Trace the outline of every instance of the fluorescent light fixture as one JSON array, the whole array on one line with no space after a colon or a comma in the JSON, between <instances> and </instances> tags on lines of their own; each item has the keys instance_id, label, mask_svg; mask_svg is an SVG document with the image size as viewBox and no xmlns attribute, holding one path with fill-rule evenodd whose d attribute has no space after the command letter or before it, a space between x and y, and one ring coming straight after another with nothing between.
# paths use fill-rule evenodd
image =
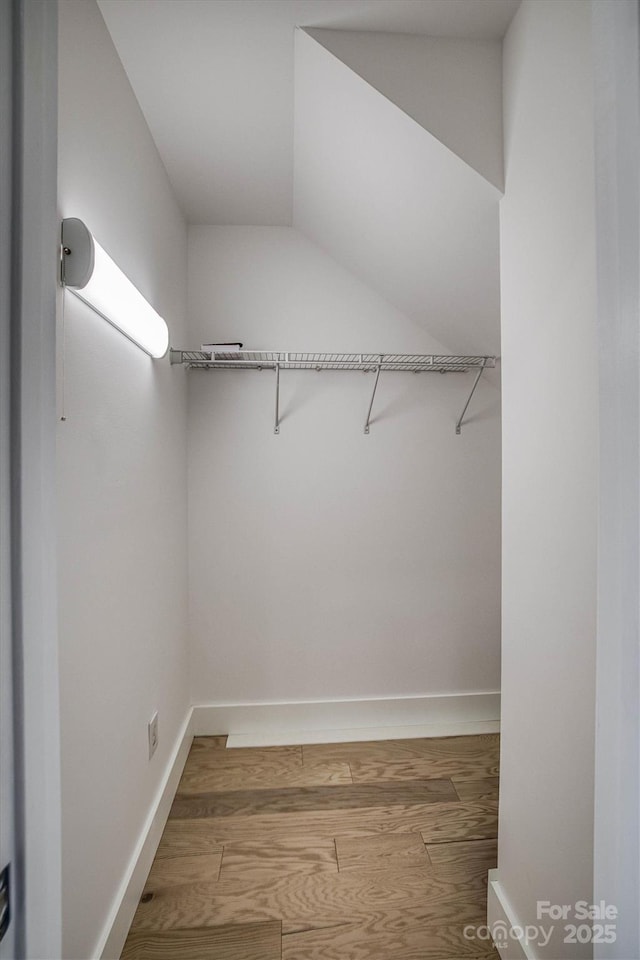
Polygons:
<instances>
[{"instance_id":1,"label":"fluorescent light fixture","mask_svg":"<svg viewBox=\"0 0 640 960\"><path fill-rule=\"evenodd\" d=\"M69 218L62 221L62 282L77 296L153 358L161 358L166 354L169 344L168 324L159 315L93 237L84 223L76 218Z\"/></svg>"}]
</instances>

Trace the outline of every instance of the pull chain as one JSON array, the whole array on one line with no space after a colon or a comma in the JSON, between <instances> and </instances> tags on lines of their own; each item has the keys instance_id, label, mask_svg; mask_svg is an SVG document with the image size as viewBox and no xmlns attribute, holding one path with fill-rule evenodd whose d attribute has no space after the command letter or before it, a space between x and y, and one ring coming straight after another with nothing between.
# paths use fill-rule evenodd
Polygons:
<instances>
[{"instance_id":1,"label":"pull chain","mask_svg":"<svg viewBox=\"0 0 640 960\"><path fill-rule=\"evenodd\" d=\"M61 362L61 411L60 422L66 422L67 419L66 414L66 327L65 318L66 288L63 283L62 288L61 321L61 347L62 351Z\"/></svg>"}]
</instances>

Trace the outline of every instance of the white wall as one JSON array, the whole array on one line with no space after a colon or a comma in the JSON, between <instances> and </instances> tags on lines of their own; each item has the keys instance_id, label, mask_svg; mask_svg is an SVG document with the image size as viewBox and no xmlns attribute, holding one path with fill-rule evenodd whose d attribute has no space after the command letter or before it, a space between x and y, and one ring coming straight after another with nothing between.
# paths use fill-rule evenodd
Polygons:
<instances>
[{"instance_id":1,"label":"white wall","mask_svg":"<svg viewBox=\"0 0 640 960\"><path fill-rule=\"evenodd\" d=\"M590 4L575 0L525 0L508 31L504 47L505 137L506 194L501 206L501 265L503 385L503 538L502 767L498 878L520 922L536 923L536 899L565 904L592 897L594 753L594 665L596 622L596 548L598 428L595 281L593 119ZM565 946L559 927L542 957L588 956L590 948Z\"/></svg>"},{"instance_id":2,"label":"white wall","mask_svg":"<svg viewBox=\"0 0 640 960\"><path fill-rule=\"evenodd\" d=\"M640 957L640 771L638 761L640 754L640 662L638 588L640 577L640 331L640 179L640 9L636 0L598 0L593 4L596 78L596 138L600 400L599 551L594 884L595 901L602 899L619 907L615 944L598 946L595 951L597 958Z\"/></svg>"},{"instance_id":3,"label":"white wall","mask_svg":"<svg viewBox=\"0 0 640 960\"><path fill-rule=\"evenodd\" d=\"M59 324L59 403L67 418L58 429L60 618L63 808L63 956L70 959L92 956L166 767L187 707L186 568L186 385L183 371L152 360L67 292L64 322ZM103 245L169 323L172 341L184 339L186 231L163 167L96 4L91 0L64 0L60 4L60 106L59 193L60 215L82 217ZM159 710L160 746L150 763L147 754L147 720Z\"/></svg>"},{"instance_id":4,"label":"white wall","mask_svg":"<svg viewBox=\"0 0 640 960\"><path fill-rule=\"evenodd\" d=\"M369 437L362 433L373 382L371 374L283 372L281 376L282 433L273 434L275 374L192 371L189 375L189 459L190 609L192 640L192 687L195 703L381 697L496 690L499 686L500 496L499 392L491 385L480 385L467 427L456 437L454 426L472 382L471 376L382 374ZM422 329L411 323L294 229L260 227L192 227L189 245L189 346L205 341L241 339L248 349L427 352L441 349Z\"/></svg>"}]
</instances>

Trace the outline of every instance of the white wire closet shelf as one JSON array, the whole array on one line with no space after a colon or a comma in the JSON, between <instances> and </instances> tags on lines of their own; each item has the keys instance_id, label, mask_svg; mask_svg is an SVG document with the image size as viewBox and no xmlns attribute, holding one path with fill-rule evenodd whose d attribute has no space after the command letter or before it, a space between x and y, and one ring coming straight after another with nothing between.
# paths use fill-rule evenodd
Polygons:
<instances>
[{"instance_id":1,"label":"white wire closet shelf","mask_svg":"<svg viewBox=\"0 0 640 960\"><path fill-rule=\"evenodd\" d=\"M274 434L280 433L279 397L280 370L307 370L314 371L339 370L375 373L375 381L363 433L368 435L370 431L371 414L381 372L434 373L442 374L476 372L476 377L461 414L456 423L456 433L460 435L463 419L484 370L496 366L496 357L487 355L437 355L382 353L340 353L236 350L231 352L189 351L170 349L170 360L172 364L183 364L189 369L218 370L222 369L263 371L271 370L276 372L275 418Z\"/></svg>"}]
</instances>

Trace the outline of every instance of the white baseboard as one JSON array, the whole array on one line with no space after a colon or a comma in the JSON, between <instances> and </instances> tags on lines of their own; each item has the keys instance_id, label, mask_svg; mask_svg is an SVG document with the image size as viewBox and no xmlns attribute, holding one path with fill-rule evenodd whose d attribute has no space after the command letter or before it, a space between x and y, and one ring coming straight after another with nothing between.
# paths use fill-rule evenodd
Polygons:
<instances>
[{"instance_id":1,"label":"white baseboard","mask_svg":"<svg viewBox=\"0 0 640 960\"><path fill-rule=\"evenodd\" d=\"M470 694L385 699L320 701L280 703L206 704L196 705L188 711L161 784L156 795L93 955L101 960L117 960L120 956L162 834L194 736L230 735L229 746L278 745L292 743L334 742L490 733L499 731L500 697L498 693L474 693ZM526 953L516 959L535 960Z\"/></svg>"},{"instance_id":2,"label":"white baseboard","mask_svg":"<svg viewBox=\"0 0 640 960\"><path fill-rule=\"evenodd\" d=\"M132 921L167 820L168 816L189 751L193 737L192 728L192 708L187 714L166 769L165 775L157 793L130 860L122 883L114 900L113 906L94 952L94 957L104 960L117 960L120 956Z\"/></svg>"},{"instance_id":3,"label":"white baseboard","mask_svg":"<svg viewBox=\"0 0 640 960\"><path fill-rule=\"evenodd\" d=\"M499 879L499 873L497 869L489 870L487 914L487 923L489 930L493 931L493 939L502 960L538 960L538 956L530 944L523 939L515 938L509 935L512 930L522 928Z\"/></svg>"},{"instance_id":4,"label":"white baseboard","mask_svg":"<svg viewBox=\"0 0 640 960\"><path fill-rule=\"evenodd\" d=\"M193 707L193 733L197 736L230 735L228 746L258 746L359 740L461 735L495 732L499 729L500 705L499 692L414 697L268 703L200 704Z\"/></svg>"},{"instance_id":5,"label":"white baseboard","mask_svg":"<svg viewBox=\"0 0 640 960\"><path fill-rule=\"evenodd\" d=\"M458 723L432 723L396 726L344 728L324 730L298 731L277 731L270 733L262 733L229 735L226 745L228 749L247 747L323 744L328 743L341 743L434 737L466 736L500 732L500 725L498 721L473 721Z\"/></svg>"}]
</instances>

